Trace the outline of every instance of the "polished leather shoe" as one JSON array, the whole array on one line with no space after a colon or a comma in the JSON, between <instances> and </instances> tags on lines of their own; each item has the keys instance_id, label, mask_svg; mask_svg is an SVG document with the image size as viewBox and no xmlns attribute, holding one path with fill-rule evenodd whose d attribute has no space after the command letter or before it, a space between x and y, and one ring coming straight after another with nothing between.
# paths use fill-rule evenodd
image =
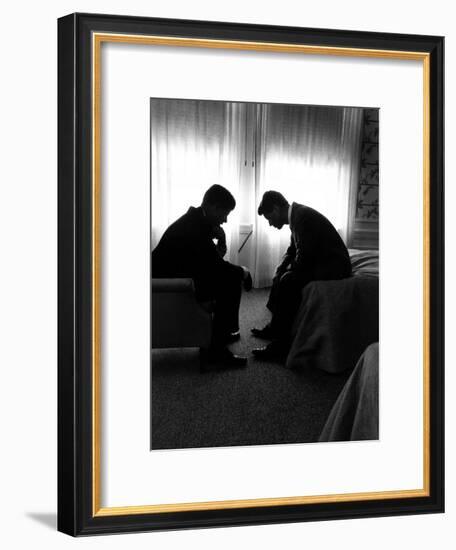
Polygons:
<instances>
[{"instance_id":1,"label":"polished leather shoe","mask_svg":"<svg viewBox=\"0 0 456 550\"><path fill-rule=\"evenodd\" d=\"M207 359L209 364L216 365L220 368L238 368L246 366L247 362L247 358L242 356L234 355L231 351L224 347L209 350L208 357Z\"/></svg>"},{"instance_id":2,"label":"polished leather shoe","mask_svg":"<svg viewBox=\"0 0 456 550\"><path fill-rule=\"evenodd\" d=\"M288 348L279 342L274 341L264 347L253 349L252 354L258 359L263 361L267 361L285 363L288 353Z\"/></svg>"},{"instance_id":3,"label":"polished leather shoe","mask_svg":"<svg viewBox=\"0 0 456 550\"><path fill-rule=\"evenodd\" d=\"M252 328L251 330L251 334L256 337L264 339L271 340L273 339L273 332L272 332L270 324L267 324L266 326L261 329L256 328Z\"/></svg>"},{"instance_id":4,"label":"polished leather shoe","mask_svg":"<svg viewBox=\"0 0 456 550\"><path fill-rule=\"evenodd\" d=\"M234 332L228 333L224 339L225 343L228 344L233 343L239 340L240 340L240 331L238 331Z\"/></svg>"}]
</instances>

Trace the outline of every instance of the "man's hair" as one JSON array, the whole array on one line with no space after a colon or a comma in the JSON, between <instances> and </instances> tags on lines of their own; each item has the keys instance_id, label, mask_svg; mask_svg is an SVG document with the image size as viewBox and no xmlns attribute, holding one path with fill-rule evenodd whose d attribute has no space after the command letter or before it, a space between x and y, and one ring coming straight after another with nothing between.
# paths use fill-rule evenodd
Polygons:
<instances>
[{"instance_id":1,"label":"man's hair","mask_svg":"<svg viewBox=\"0 0 456 550\"><path fill-rule=\"evenodd\" d=\"M210 204L223 208L231 210L235 209L236 202L233 196L227 189L220 185L214 184L206 191L203 197L202 206Z\"/></svg>"},{"instance_id":2,"label":"man's hair","mask_svg":"<svg viewBox=\"0 0 456 550\"><path fill-rule=\"evenodd\" d=\"M278 206L280 208L289 206L288 202L282 194L276 191L271 190L264 193L264 194L258 208L258 215L269 214L273 210L274 206Z\"/></svg>"}]
</instances>

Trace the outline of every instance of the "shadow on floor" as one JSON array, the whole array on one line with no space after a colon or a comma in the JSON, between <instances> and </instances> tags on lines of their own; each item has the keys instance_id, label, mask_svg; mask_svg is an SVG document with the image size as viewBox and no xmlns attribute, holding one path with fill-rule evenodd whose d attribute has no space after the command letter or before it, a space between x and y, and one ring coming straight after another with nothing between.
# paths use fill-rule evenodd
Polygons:
<instances>
[{"instance_id":1,"label":"shadow on floor","mask_svg":"<svg viewBox=\"0 0 456 550\"><path fill-rule=\"evenodd\" d=\"M57 513L36 513L32 512L26 514L28 518L32 519L48 528L50 528L53 530L57 530Z\"/></svg>"}]
</instances>

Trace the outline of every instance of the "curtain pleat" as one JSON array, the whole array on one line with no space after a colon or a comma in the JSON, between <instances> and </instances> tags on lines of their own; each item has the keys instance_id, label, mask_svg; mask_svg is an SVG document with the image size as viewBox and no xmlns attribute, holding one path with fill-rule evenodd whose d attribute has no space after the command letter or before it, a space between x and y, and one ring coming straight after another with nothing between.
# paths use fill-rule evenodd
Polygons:
<instances>
[{"instance_id":1,"label":"curtain pleat","mask_svg":"<svg viewBox=\"0 0 456 550\"><path fill-rule=\"evenodd\" d=\"M268 104L261 106L257 135L260 160L255 175L256 202L259 203L264 192L268 190L280 191L290 202L298 202L312 207L324 214L334 225L346 243L350 244L359 171L360 140L362 117L362 108L343 108ZM255 257L254 280L257 287L269 286L278 263L289 243L290 235L288 225L279 231L270 227L264 217L255 218Z\"/></svg>"},{"instance_id":2,"label":"curtain pleat","mask_svg":"<svg viewBox=\"0 0 456 550\"><path fill-rule=\"evenodd\" d=\"M208 101L151 99L151 106L151 237L152 248L155 247L167 227L188 210L189 206L199 206L205 191L213 184L224 185L237 199L239 192L240 172L244 105L236 103ZM237 260L238 232L239 220L239 205L230 215L224 228L227 236L228 254L227 259Z\"/></svg>"}]
</instances>

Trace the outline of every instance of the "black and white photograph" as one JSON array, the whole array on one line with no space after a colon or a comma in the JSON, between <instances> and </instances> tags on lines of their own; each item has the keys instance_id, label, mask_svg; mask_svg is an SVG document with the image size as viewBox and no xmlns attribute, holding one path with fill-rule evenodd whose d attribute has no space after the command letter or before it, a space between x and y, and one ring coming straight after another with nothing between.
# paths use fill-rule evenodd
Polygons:
<instances>
[{"instance_id":1,"label":"black and white photograph","mask_svg":"<svg viewBox=\"0 0 456 550\"><path fill-rule=\"evenodd\" d=\"M449 122L456 117L456 29L452 4L443 0L366 3L359 0L308 2L141 0L51 0L43 2L5 2L1 38L4 84L0 87L2 140L0 223L2 236L1 304L2 428L1 491L2 547L9 549L89 550L207 550L313 548L448 550L454 543L456 515L456 411L453 333L456 323L456 218L451 209L456 200L456 165L451 160L456 141Z\"/></svg>"},{"instance_id":2,"label":"black and white photograph","mask_svg":"<svg viewBox=\"0 0 456 550\"><path fill-rule=\"evenodd\" d=\"M372 440L379 439L379 129L381 110L377 107L259 103L189 99L150 98L151 293L151 392L150 449L154 450Z\"/></svg>"}]
</instances>

